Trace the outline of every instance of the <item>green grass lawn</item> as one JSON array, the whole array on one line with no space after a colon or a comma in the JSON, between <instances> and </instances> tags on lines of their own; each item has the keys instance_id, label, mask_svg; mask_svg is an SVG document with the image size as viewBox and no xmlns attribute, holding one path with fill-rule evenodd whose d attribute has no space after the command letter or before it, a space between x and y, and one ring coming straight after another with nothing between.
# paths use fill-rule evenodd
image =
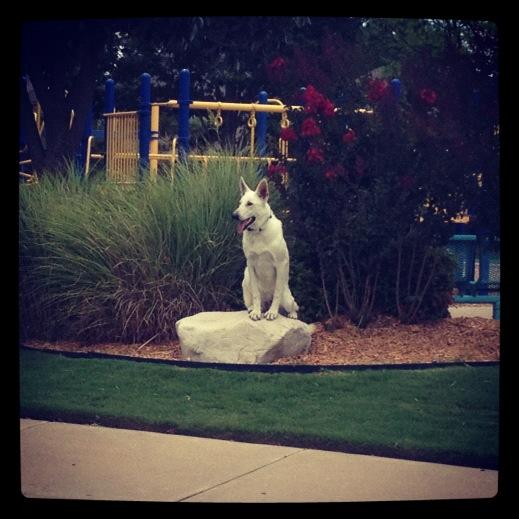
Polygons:
<instances>
[{"instance_id":1,"label":"green grass lawn","mask_svg":"<svg viewBox=\"0 0 519 519\"><path fill-rule=\"evenodd\" d=\"M496 468L498 452L498 409L499 367L454 367L419 370L326 371L308 374L239 372L185 368L161 364L108 359L81 359L34 351L20 350L21 417L88 423L239 440L346 451Z\"/></svg>"}]
</instances>

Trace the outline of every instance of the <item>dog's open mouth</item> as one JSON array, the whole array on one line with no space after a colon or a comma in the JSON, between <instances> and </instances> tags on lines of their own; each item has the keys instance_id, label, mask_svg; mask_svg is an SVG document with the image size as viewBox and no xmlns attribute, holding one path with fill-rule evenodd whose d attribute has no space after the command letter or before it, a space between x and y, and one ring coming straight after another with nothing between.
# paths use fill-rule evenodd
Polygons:
<instances>
[{"instance_id":1,"label":"dog's open mouth","mask_svg":"<svg viewBox=\"0 0 519 519\"><path fill-rule=\"evenodd\" d=\"M240 234L244 232L248 227L254 223L255 219L255 217L254 216L239 222L237 226L237 232Z\"/></svg>"}]
</instances>

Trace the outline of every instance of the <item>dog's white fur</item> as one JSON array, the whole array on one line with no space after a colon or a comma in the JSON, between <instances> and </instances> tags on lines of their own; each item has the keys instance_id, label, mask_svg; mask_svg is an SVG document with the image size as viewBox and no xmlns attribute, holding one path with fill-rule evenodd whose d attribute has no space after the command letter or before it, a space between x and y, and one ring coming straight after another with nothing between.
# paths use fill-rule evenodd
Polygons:
<instances>
[{"instance_id":1,"label":"dog's white fur","mask_svg":"<svg viewBox=\"0 0 519 519\"><path fill-rule=\"evenodd\" d=\"M287 246L283 235L282 222L275 217L268 203L269 193L266 178L260 181L255 191L249 188L242 177L240 183L241 199L238 207L232 216L239 221L238 228L239 232L243 232L243 249L247 262L242 283L244 303L252 320L258 320L264 317L269 321L277 318L280 307L286 311L289 318L297 319L297 312L299 308L288 286L289 276L289 255Z\"/></svg>"}]
</instances>

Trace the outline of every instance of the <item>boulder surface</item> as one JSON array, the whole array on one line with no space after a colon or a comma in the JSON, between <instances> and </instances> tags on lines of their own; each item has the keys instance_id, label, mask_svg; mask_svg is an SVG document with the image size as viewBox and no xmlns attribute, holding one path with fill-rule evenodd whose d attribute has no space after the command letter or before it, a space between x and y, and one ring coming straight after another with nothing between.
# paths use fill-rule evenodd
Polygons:
<instances>
[{"instance_id":1,"label":"boulder surface","mask_svg":"<svg viewBox=\"0 0 519 519\"><path fill-rule=\"evenodd\" d=\"M270 363L281 357L294 356L308 351L311 341L311 327L303 322L279 315L276 319L271 321L264 319L255 322L249 318L247 310L236 312L204 312L181 319L176 324L176 329L184 359L194 361L230 363L257 364Z\"/></svg>"}]
</instances>

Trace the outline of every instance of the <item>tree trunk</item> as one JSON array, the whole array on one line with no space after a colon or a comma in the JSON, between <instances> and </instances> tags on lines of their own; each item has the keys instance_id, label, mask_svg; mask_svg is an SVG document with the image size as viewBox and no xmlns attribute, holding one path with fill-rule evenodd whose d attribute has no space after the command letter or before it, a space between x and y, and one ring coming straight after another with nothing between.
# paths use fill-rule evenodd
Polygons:
<instances>
[{"instance_id":1,"label":"tree trunk","mask_svg":"<svg viewBox=\"0 0 519 519\"><path fill-rule=\"evenodd\" d=\"M21 117L27 143L34 170L40 174L59 174L66 171L66 166L73 161L79 148L88 114L92 105L98 66L98 57L104 46L106 39L106 34L100 20L87 21L37 22L27 24L24 28L22 50L22 71L29 76L44 115L45 127L46 150L42 145L32 112L32 106L25 87L21 90ZM74 113L72 125L70 123L72 109Z\"/></svg>"}]
</instances>

